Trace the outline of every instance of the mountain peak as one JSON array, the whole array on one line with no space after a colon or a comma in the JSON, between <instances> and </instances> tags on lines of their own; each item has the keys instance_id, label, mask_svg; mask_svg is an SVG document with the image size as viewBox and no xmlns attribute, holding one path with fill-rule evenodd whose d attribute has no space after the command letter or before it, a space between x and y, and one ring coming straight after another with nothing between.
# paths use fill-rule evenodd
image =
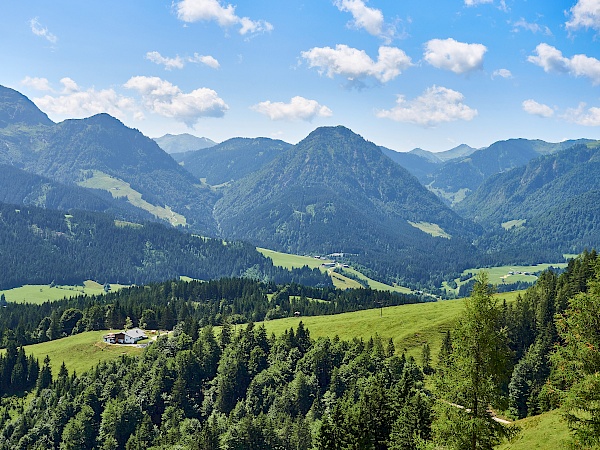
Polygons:
<instances>
[{"instance_id":1,"label":"mountain peak","mask_svg":"<svg viewBox=\"0 0 600 450\"><path fill-rule=\"evenodd\" d=\"M31 126L40 125L52 125L53 123L46 114L41 111L32 101L22 94L8 87L0 86L0 128L4 128L13 124L23 124Z\"/></svg>"}]
</instances>

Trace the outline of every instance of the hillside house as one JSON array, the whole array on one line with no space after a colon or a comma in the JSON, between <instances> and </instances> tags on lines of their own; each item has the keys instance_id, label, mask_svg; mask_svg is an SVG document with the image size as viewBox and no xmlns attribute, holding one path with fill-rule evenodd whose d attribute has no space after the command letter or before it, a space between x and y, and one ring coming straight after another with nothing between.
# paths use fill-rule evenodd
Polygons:
<instances>
[{"instance_id":1,"label":"hillside house","mask_svg":"<svg viewBox=\"0 0 600 450\"><path fill-rule=\"evenodd\" d=\"M132 328L134 329L114 333L110 333L104 336L103 337L104 342L114 344L134 344L143 339L147 337L144 331L139 328Z\"/></svg>"}]
</instances>

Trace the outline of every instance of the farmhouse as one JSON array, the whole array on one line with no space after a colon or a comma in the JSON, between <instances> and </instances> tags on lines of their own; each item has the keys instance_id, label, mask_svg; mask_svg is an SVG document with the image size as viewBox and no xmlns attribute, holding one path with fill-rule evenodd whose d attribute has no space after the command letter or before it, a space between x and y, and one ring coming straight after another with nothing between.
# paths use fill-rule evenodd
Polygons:
<instances>
[{"instance_id":1,"label":"farmhouse","mask_svg":"<svg viewBox=\"0 0 600 450\"><path fill-rule=\"evenodd\" d=\"M144 331L139 328L134 328L132 329L114 333L110 333L104 336L103 337L104 342L114 344L134 344L138 342L138 341L147 337L144 332Z\"/></svg>"}]
</instances>

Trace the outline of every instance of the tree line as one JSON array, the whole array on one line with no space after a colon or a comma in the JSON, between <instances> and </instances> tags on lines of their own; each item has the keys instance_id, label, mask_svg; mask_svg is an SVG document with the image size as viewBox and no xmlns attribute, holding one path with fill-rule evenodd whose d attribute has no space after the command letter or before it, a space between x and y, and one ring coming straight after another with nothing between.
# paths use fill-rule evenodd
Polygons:
<instances>
[{"instance_id":1,"label":"tree line","mask_svg":"<svg viewBox=\"0 0 600 450\"><path fill-rule=\"evenodd\" d=\"M365 289L342 290L331 287L311 287L293 283L281 285L244 278L223 278L206 282L174 280L142 286L135 286L100 295L80 295L73 298L44 303L40 305L7 302L0 310L0 347L6 347L12 342L19 346L51 340L86 331L106 329L122 329L128 318L132 325L150 329L163 329L172 330L176 324L183 324L187 332L208 325L238 324L284 317L321 315L369 309L384 305L391 306L425 301L423 297Z\"/></svg>"}]
</instances>

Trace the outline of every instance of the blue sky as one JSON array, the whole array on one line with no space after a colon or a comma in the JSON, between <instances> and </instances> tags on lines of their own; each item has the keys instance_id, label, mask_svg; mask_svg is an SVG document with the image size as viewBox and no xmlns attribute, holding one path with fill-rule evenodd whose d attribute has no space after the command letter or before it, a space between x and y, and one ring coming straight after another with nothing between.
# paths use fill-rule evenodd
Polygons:
<instances>
[{"instance_id":1,"label":"blue sky","mask_svg":"<svg viewBox=\"0 0 600 450\"><path fill-rule=\"evenodd\" d=\"M318 126L345 125L372 142L403 152L418 147L432 151L447 150L461 143L481 148L499 140L520 137L554 142L581 137L600 139L600 0L538 1L484 0L253 0L190 0L172 1L111 0L79 2L34 0L23 2L0 0L0 83L24 93L56 122L106 112L151 137L188 132L220 142L234 136L278 138L295 144Z\"/></svg>"}]
</instances>

